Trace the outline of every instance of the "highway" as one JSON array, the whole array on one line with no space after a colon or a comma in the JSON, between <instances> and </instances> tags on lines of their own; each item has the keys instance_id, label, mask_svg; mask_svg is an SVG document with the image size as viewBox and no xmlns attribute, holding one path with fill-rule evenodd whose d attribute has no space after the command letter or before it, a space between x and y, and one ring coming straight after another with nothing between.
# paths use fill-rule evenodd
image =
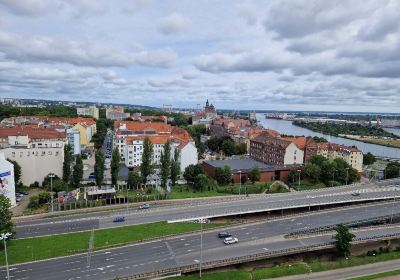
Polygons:
<instances>
[{"instance_id":1,"label":"highway","mask_svg":"<svg viewBox=\"0 0 400 280\"><path fill-rule=\"evenodd\" d=\"M89 268L86 254L26 264L11 266L12 280L61 279L113 279L118 276L125 276L171 268L189 265L198 264L200 260L200 233L190 235L178 236L162 240L142 243L92 253ZM210 231L203 233L203 262L216 261L268 252L272 253L287 249L299 249L309 246L322 245L333 240L331 235L302 236L296 239L286 239L284 235L304 229L310 229L342 223L351 223L359 220L382 216L389 216L393 213L400 213L400 203L387 202L382 204L359 206L311 213L300 216L287 217L275 220L237 226L228 230L239 239L239 243L227 246L223 244L222 240L217 238L217 230ZM373 238L390 234L400 235L400 225L393 225L389 227L370 228L355 231L357 238ZM3 266L0 270L0 279L4 279L5 270Z\"/></svg>"},{"instance_id":2,"label":"highway","mask_svg":"<svg viewBox=\"0 0 400 280\"><path fill-rule=\"evenodd\" d=\"M161 206L145 210L132 209L108 212L104 211L96 213L72 215L54 218L36 219L21 221L16 223L17 238L25 238L71 232L84 231L95 229L108 228L118 226L111 221L118 215L124 215L126 220L123 225L130 225L148 223L163 221L173 222L194 220L200 218L207 218L227 216L241 214L300 208L356 202L362 202L386 199L391 199L395 197L400 197L400 186L391 182L385 185L379 186L375 184L360 184L353 186L340 187L304 192L295 192L280 194L256 195L234 199L221 200L205 202L185 203L181 205L167 206ZM357 196L353 195L355 192L360 194Z\"/></svg>"}]
</instances>

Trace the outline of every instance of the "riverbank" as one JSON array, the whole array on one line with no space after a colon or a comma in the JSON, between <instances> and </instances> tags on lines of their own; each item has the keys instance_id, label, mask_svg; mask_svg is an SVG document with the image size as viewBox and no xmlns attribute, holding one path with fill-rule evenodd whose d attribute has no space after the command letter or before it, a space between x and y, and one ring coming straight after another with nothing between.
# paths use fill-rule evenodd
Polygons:
<instances>
[{"instance_id":1,"label":"riverbank","mask_svg":"<svg viewBox=\"0 0 400 280\"><path fill-rule=\"evenodd\" d=\"M356 135L348 135L340 134L339 137L341 137L352 140L356 140L362 142L372 144L389 147L396 148L400 148L400 139L378 139L368 136L362 137L364 136Z\"/></svg>"}]
</instances>

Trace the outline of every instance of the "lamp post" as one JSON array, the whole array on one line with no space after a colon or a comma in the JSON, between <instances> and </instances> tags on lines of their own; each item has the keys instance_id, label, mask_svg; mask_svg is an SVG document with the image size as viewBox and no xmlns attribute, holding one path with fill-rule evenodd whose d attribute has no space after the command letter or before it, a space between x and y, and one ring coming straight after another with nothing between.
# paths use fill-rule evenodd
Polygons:
<instances>
[{"instance_id":1,"label":"lamp post","mask_svg":"<svg viewBox=\"0 0 400 280\"><path fill-rule=\"evenodd\" d=\"M332 173L333 179L331 185L332 188L333 186L333 184L335 179L335 175L336 169L335 170L334 168Z\"/></svg>"},{"instance_id":2,"label":"lamp post","mask_svg":"<svg viewBox=\"0 0 400 280\"><path fill-rule=\"evenodd\" d=\"M6 268L7 274L7 280L10 280L9 269L8 263L8 259L7 250L6 241L12 234L7 232L6 233L2 233L0 236L0 240L3 240L4 244L5 252Z\"/></svg>"},{"instance_id":3,"label":"lamp post","mask_svg":"<svg viewBox=\"0 0 400 280\"><path fill-rule=\"evenodd\" d=\"M346 186L348 183L348 172L350 168L348 166L346 169Z\"/></svg>"},{"instance_id":4,"label":"lamp post","mask_svg":"<svg viewBox=\"0 0 400 280\"><path fill-rule=\"evenodd\" d=\"M202 227L203 221L204 219L203 218L199 219L199 220L201 227L200 245L200 257L199 274L200 279L202 276L202 261L203 255L202 251L203 247L203 230L202 232L203 227L203 225Z\"/></svg>"},{"instance_id":5,"label":"lamp post","mask_svg":"<svg viewBox=\"0 0 400 280\"><path fill-rule=\"evenodd\" d=\"M394 210L396 195L396 193L394 193L393 198L392 208L391 213L390 223L392 224L393 220Z\"/></svg>"},{"instance_id":6,"label":"lamp post","mask_svg":"<svg viewBox=\"0 0 400 280\"><path fill-rule=\"evenodd\" d=\"M297 170L298 174L298 190L300 191L301 177L301 170Z\"/></svg>"},{"instance_id":7,"label":"lamp post","mask_svg":"<svg viewBox=\"0 0 400 280\"><path fill-rule=\"evenodd\" d=\"M51 187L51 193L50 191L51 195L51 211L53 214L54 210L53 199L52 184L52 180L55 176L55 175L51 173L51 174L48 175L50 179Z\"/></svg>"}]
</instances>

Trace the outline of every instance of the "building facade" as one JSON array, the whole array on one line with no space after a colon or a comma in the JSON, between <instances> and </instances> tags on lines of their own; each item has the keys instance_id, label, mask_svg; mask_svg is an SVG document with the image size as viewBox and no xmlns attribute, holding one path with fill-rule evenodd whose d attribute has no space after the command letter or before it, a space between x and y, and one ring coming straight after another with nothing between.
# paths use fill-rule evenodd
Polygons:
<instances>
[{"instance_id":1,"label":"building facade","mask_svg":"<svg viewBox=\"0 0 400 280\"><path fill-rule=\"evenodd\" d=\"M3 195L9 199L12 207L17 205L16 204L15 188L14 171L14 167L12 163L6 160L6 158L3 152L0 152L0 195Z\"/></svg>"},{"instance_id":2,"label":"building facade","mask_svg":"<svg viewBox=\"0 0 400 280\"><path fill-rule=\"evenodd\" d=\"M62 169L64 157L64 145L68 142L65 133L61 133L53 129L41 128L27 128L23 126L16 126L11 128L4 128L0 129L0 146L5 157L15 161L20 165L22 170L21 181L24 185L30 185L36 181L41 183L46 176L50 173L55 174L60 177L62 176Z\"/></svg>"},{"instance_id":3,"label":"building facade","mask_svg":"<svg viewBox=\"0 0 400 280\"><path fill-rule=\"evenodd\" d=\"M77 114L79 115L90 116L96 119L99 119L99 109L95 106L88 106L90 107L77 108Z\"/></svg>"}]
</instances>

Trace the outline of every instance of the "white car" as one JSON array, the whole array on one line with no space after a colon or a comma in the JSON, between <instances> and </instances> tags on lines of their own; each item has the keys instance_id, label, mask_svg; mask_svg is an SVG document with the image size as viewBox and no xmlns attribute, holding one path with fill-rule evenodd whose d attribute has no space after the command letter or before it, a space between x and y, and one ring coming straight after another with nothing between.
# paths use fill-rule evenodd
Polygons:
<instances>
[{"instance_id":1,"label":"white car","mask_svg":"<svg viewBox=\"0 0 400 280\"><path fill-rule=\"evenodd\" d=\"M224 243L227 245L234 244L238 242L238 238L234 237L228 237L224 239Z\"/></svg>"}]
</instances>

